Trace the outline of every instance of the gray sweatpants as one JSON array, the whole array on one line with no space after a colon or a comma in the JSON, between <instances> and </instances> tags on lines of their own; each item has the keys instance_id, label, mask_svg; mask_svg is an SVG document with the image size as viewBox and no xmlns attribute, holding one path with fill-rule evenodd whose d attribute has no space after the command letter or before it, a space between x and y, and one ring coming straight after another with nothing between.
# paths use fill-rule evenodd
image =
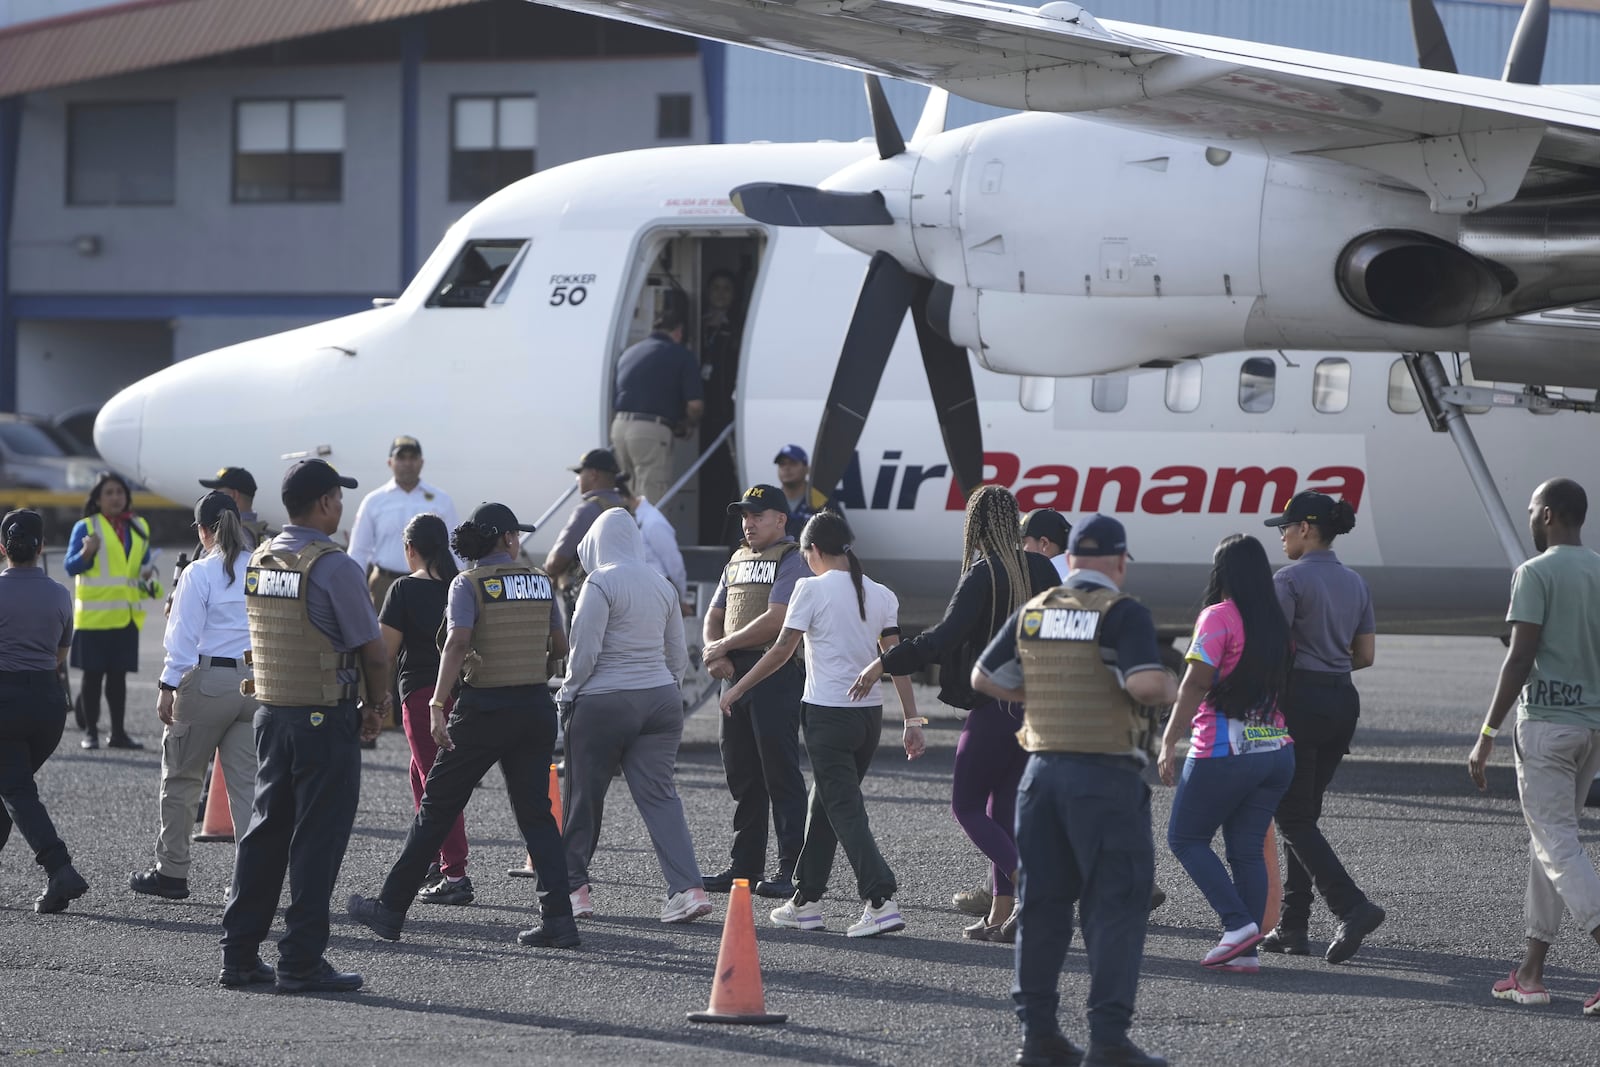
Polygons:
<instances>
[{"instance_id":1,"label":"gray sweatpants","mask_svg":"<svg viewBox=\"0 0 1600 1067\"><path fill-rule=\"evenodd\" d=\"M578 695L566 731L566 817L563 832L571 892L590 882L589 864L598 843L605 799L616 767L620 764L634 801L643 818L671 895L703 883L681 801L672 780L684 722L679 687L669 684L658 688Z\"/></svg>"}]
</instances>

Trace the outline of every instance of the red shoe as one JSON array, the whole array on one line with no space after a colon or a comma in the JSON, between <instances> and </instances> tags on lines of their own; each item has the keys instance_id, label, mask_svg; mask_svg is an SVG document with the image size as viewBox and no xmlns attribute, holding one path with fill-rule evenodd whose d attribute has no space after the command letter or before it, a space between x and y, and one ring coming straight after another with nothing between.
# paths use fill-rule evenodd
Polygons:
<instances>
[{"instance_id":1,"label":"red shoe","mask_svg":"<svg viewBox=\"0 0 1600 1067\"><path fill-rule=\"evenodd\" d=\"M1545 988L1530 988L1520 987L1514 969L1506 978L1496 982L1492 988L1492 995L1498 999L1509 1000L1523 1006L1548 1005L1552 999ZM1600 991L1585 1006L1584 1010L1586 1014L1600 1013Z\"/></svg>"}]
</instances>

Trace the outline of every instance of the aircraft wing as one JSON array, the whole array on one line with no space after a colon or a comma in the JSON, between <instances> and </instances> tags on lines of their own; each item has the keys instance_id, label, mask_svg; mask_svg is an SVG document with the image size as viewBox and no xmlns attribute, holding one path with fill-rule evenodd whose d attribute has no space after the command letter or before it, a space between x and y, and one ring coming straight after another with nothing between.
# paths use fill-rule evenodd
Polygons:
<instances>
[{"instance_id":1,"label":"aircraft wing","mask_svg":"<svg viewBox=\"0 0 1600 1067\"><path fill-rule=\"evenodd\" d=\"M1269 151L1320 154L1406 182L1429 194L1437 211L1460 214L1485 209L1523 196L1591 192L1600 180L1600 96L1587 89L1529 86L1096 19L1073 3L1049 3L1038 9L975 0L538 0L556 6L941 87L973 100L1009 108L1073 113L1107 123L1218 144L1250 139Z\"/></svg>"}]
</instances>

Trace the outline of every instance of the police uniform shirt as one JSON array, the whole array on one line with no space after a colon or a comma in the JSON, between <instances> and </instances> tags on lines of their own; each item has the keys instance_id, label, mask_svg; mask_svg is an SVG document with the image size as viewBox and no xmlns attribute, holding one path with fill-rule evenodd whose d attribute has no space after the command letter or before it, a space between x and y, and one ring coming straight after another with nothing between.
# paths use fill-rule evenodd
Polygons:
<instances>
[{"instance_id":1,"label":"police uniform shirt","mask_svg":"<svg viewBox=\"0 0 1600 1067\"><path fill-rule=\"evenodd\" d=\"M321 557L312 566L307 596L307 608L311 623L331 641L337 652L352 652L380 637L379 624L368 589L364 569L345 552L334 552ZM297 553L315 542L333 542L329 536L312 528L289 524L270 542L274 549ZM360 672L351 668L339 670L339 681L345 684L356 683Z\"/></svg>"},{"instance_id":2,"label":"police uniform shirt","mask_svg":"<svg viewBox=\"0 0 1600 1067\"><path fill-rule=\"evenodd\" d=\"M1375 619L1370 593L1362 576L1343 565L1331 549L1307 551L1297 560L1275 572L1274 584L1279 603L1291 627L1295 652L1293 665L1296 669L1347 674L1351 669L1350 646L1354 635L1375 633Z\"/></svg>"},{"instance_id":3,"label":"police uniform shirt","mask_svg":"<svg viewBox=\"0 0 1600 1067\"><path fill-rule=\"evenodd\" d=\"M688 349L672 340L668 334L658 331L624 351L618 359L613 411L648 414L675 422L685 418L687 402L703 399L703 389L698 361Z\"/></svg>"},{"instance_id":4,"label":"police uniform shirt","mask_svg":"<svg viewBox=\"0 0 1600 1067\"><path fill-rule=\"evenodd\" d=\"M1102 659L1115 674L1119 684L1125 686L1127 677L1142 671L1163 669L1153 617L1148 608L1134 600L1124 598L1108 610L1100 628L1099 641ZM1016 634L1021 610L1010 615L979 659L978 669L995 684L1008 689L1024 688L1024 676L1017 646ZM1099 587L1116 590L1117 586L1110 579L1096 571L1080 570L1071 572L1065 585L1081 590Z\"/></svg>"},{"instance_id":5,"label":"police uniform shirt","mask_svg":"<svg viewBox=\"0 0 1600 1067\"><path fill-rule=\"evenodd\" d=\"M185 675L197 665L200 656L242 659L250 644L245 593L245 572L250 558L242 553L235 558L231 583L225 568L225 554L214 552L190 564L179 577L164 635L165 658L160 680L170 686L177 687Z\"/></svg>"},{"instance_id":6,"label":"police uniform shirt","mask_svg":"<svg viewBox=\"0 0 1600 1067\"><path fill-rule=\"evenodd\" d=\"M778 564L768 599L769 604L787 605L791 600L796 581L811 576L811 572L800 551L791 551ZM725 609L727 598L727 579L729 567L725 566L712 600L712 608ZM785 535L777 544L795 542L795 537Z\"/></svg>"},{"instance_id":7,"label":"police uniform shirt","mask_svg":"<svg viewBox=\"0 0 1600 1067\"><path fill-rule=\"evenodd\" d=\"M23 671L56 670L59 650L70 646L73 627L73 597L66 588L52 579L38 566L12 566L0 573L0 671Z\"/></svg>"},{"instance_id":8,"label":"police uniform shirt","mask_svg":"<svg viewBox=\"0 0 1600 1067\"><path fill-rule=\"evenodd\" d=\"M577 560L577 545L609 504L618 507L623 506L620 495L612 488L603 488L590 491L584 495L583 502L574 509L559 534L552 550L558 558Z\"/></svg>"},{"instance_id":9,"label":"police uniform shirt","mask_svg":"<svg viewBox=\"0 0 1600 1067\"><path fill-rule=\"evenodd\" d=\"M452 501L443 491L420 480L415 488L409 491L403 489L392 479L368 494L360 504L350 539L348 554L364 569L374 564L384 570L396 573L409 573L403 548L405 527L415 516L426 513L438 514L444 521L449 531L459 525Z\"/></svg>"}]
</instances>

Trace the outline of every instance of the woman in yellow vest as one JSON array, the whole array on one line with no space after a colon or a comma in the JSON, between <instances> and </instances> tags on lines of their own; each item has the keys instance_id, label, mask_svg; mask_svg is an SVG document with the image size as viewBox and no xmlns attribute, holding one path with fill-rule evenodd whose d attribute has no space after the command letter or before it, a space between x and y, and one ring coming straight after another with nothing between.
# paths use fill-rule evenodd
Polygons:
<instances>
[{"instance_id":1,"label":"woman in yellow vest","mask_svg":"<svg viewBox=\"0 0 1600 1067\"><path fill-rule=\"evenodd\" d=\"M139 749L144 747L125 733L126 674L137 671L139 633L144 621L144 600L163 596L150 561L148 524L131 512L131 491L122 476L108 472L101 475L88 495L83 518L73 527L63 567L75 579L74 628L70 664L82 672L81 690L86 734L80 744L85 749L99 748L99 700L103 686L110 715L109 748Z\"/></svg>"}]
</instances>

